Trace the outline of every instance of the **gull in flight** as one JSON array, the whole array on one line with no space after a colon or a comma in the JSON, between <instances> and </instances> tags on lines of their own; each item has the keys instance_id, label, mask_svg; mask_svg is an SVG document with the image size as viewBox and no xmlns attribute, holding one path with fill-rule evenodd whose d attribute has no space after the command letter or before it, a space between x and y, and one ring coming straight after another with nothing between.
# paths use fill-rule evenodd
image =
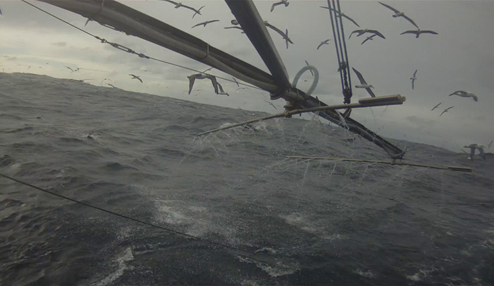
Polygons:
<instances>
[{"instance_id":1,"label":"gull in flight","mask_svg":"<svg viewBox=\"0 0 494 286\"><path fill-rule=\"evenodd\" d=\"M482 145L475 144L471 144L467 146L462 147L465 148L470 148L471 152L470 151L470 156L471 157L467 158L473 161L473 160L475 153L476 149L478 149L481 156L485 161L486 157L483 149L486 148Z\"/></svg>"},{"instance_id":2,"label":"gull in flight","mask_svg":"<svg viewBox=\"0 0 494 286\"><path fill-rule=\"evenodd\" d=\"M313 77L314 75L314 74L312 70L313 69L309 69L310 72ZM310 66L310 65L306 59L305 61L306 65L309 66Z\"/></svg>"},{"instance_id":3,"label":"gull in flight","mask_svg":"<svg viewBox=\"0 0 494 286\"><path fill-rule=\"evenodd\" d=\"M143 82L140 77L133 74L128 74L133 77L132 78L132 79L136 79L140 81L142 84Z\"/></svg>"},{"instance_id":4,"label":"gull in flight","mask_svg":"<svg viewBox=\"0 0 494 286\"><path fill-rule=\"evenodd\" d=\"M72 71L70 72L74 72L75 71L71 68L67 66L65 67L70 70Z\"/></svg>"},{"instance_id":5,"label":"gull in flight","mask_svg":"<svg viewBox=\"0 0 494 286\"><path fill-rule=\"evenodd\" d=\"M374 34L370 36L365 39L361 44L362 45L369 40L373 40L374 37L379 35L375 34Z\"/></svg>"},{"instance_id":6,"label":"gull in flight","mask_svg":"<svg viewBox=\"0 0 494 286\"><path fill-rule=\"evenodd\" d=\"M371 97L375 97L375 95L371 89L374 86L367 84L367 83L360 72L359 72L354 68L352 67L353 70L359 79L361 84L362 85L355 85L356 88L365 88L370 95Z\"/></svg>"},{"instance_id":7,"label":"gull in flight","mask_svg":"<svg viewBox=\"0 0 494 286\"><path fill-rule=\"evenodd\" d=\"M438 108L442 103L441 101L440 103L439 103L435 106L433 108L431 111L432 111Z\"/></svg>"},{"instance_id":8,"label":"gull in flight","mask_svg":"<svg viewBox=\"0 0 494 286\"><path fill-rule=\"evenodd\" d=\"M218 84L215 76L198 73L200 74L194 74L190 76L188 76L189 80L189 94L191 93L194 83L196 79L210 79L214 88L215 93L218 94Z\"/></svg>"},{"instance_id":9,"label":"gull in flight","mask_svg":"<svg viewBox=\"0 0 494 286\"><path fill-rule=\"evenodd\" d=\"M334 10L334 9L328 7L320 6L321 8L328 9L335 12L337 15L337 17L343 17L347 19L357 26L360 27L355 20L354 20L348 16L343 13L339 13L339 12Z\"/></svg>"},{"instance_id":10,"label":"gull in flight","mask_svg":"<svg viewBox=\"0 0 494 286\"><path fill-rule=\"evenodd\" d=\"M476 102L478 101L478 97L472 93L467 91L455 91L455 92L449 95L449 96L456 95L462 97L469 98L467 97L472 97Z\"/></svg>"},{"instance_id":11,"label":"gull in flight","mask_svg":"<svg viewBox=\"0 0 494 286\"><path fill-rule=\"evenodd\" d=\"M280 0L282 1L272 4L271 11L272 13L274 9L277 5L283 5L281 4L285 5L286 8L289 4L288 0Z\"/></svg>"},{"instance_id":12,"label":"gull in flight","mask_svg":"<svg viewBox=\"0 0 494 286\"><path fill-rule=\"evenodd\" d=\"M417 72L417 70L416 70L413 75L410 79L412 82L412 89L414 89L414 84L415 80L417 80L416 76Z\"/></svg>"},{"instance_id":13,"label":"gull in flight","mask_svg":"<svg viewBox=\"0 0 494 286\"><path fill-rule=\"evenodd\" d=\"M208 21L204 21L206 22L199 23L193 26L192 27L192 28L202 25L205 27L206 27L206 25L211 23L218 22L220 21L218 20L210 20Z\"/></svg>"},{"instance_id":14,"label":"gull in flight","mask_svg":"<svg viewBox=\"0 0 494 286\"><path fill-rule=\"evenodd\" d=\"M412 19L405 15L405 13L398 10L388 5L381 2L378 2L382 5L386 7L395 12L395 14L393 16L394 18L401 17L405 18L407 20L411 23L416 27L419 28L416 24Z\"/></svg>"},{"instance_id":15,"label":"gull in flight","mask_svg":"<svg viewBox=\"0 0 494 286\"><path fill-rule=\"evenodd\" d=\"M270 104L273 108L277 110L276 106L272 103L266 100L263 100L267 103Z\"/></svg>"},{"instance_id":16,"label":"gull in flight","mask_svg":"<svg viewBox=\"0 0 494 286\"><path fill-rule=\"evenodd\" d=\"M232 78L235 83L236 83L237 87L241 87L240 86L237 80L233 77Z\"/></svg>"},{"instance_id":17,"label":"gull in flight","mask_svg":"<svg viewBox=\"0 0 494 286\"><path fill-rule=\"evenodd\" d=\"M224 91L223 88L220 83L217 82L218 88L219 88L219 92L216 94L221 95L225 95L229 96L229 94Z\"/></svg>"},{"instance_id":18,"label":"gull in flight","mask_svg":"<svg viewBox=\"0 0 494 286\"><path fill-rule=\"evenodd\" d=\"M491 146L494 141L494 140L490 140L492 141L488 144L488 148L487 149L489 150Z\"/></svg>"},{"instance_id":19,"label":"gull in flight","mask_svg":"<svg viewBox=\"0 0 494 286\"><path fill-rule=\"evenodd\" d=\"M452 107L449 107L442 112L439 117L441 117L444 113L449 112L447 111L451 109L455 106L450 106Z\"/></svg>"},{"instance_id":20,"label":"gull in flight","mask_svg":"<svg viewBox=\"0 0 494 286\"><path fill-rule=\"evenodd\" d=\"M431 34L438 35L438 33L434 31L430 30L423 30L417 29L419 30L409 30L402 33L399 35L408 34L416 34L416 38L419 38L419 35L422 34Z\"/></svg>"},{"instance_id":21,"label":"gull in flight","mask_svg":"<svg viewBox=\"0 0 494 286\"><path fill-rule=\"evenodd\" d=\"M354 33L358 33L357 36L358 37L366 33L372 33L384 39L386 38L380 32L376 30L366 29L358 29L360 30L353 30L349 37L349 40Z\"/></svg>"},{"instance_id":22,"label":"gull in flight","mask_svg":"<svg viewBox=\"0 0 494 286\"><path fill-rule=\"evenodd\" d=\"M176 9L180 8L181 7L191 10L195 12L192 18L197 14L202 15L200 12L200 10L205 6L203 6L200 8L198 10L192 7L185 5L180 2L177 2L169 0L162 0L173 4L174 4Z\"/></svg>"},{"instance_id":23,"label":"gull in flight","mask_svg":"<svg viewBox=\"0 0 494 286\"><path fill-rule=\"evenodd\" d=\"M288 31L286 28L286 33L283 33L281 30L270 24L266 21L264 21L265 25L270 28L272 29L283 37L284 41L285 39L287 49L288 49L288 45L289 43L294 44L288 36Z\"/></svg>"},{"instance_id":24,"label":"gull in flight","mask_svg":"<svg viewBox=\"0 0 494 286\"><path fill-rule=\"evenodd\" d=\"M234 26L230 26L232 27L224 27L224 29L238 29L242 31L242 32L240 33L245 34L245 32L243 32L243 29L240 27Z\"/></svg>"},{"instance_id":25,"label":"gull in flight","mask_svg":"<svg viewBox=\"0 0 494 286\"><path fill-rule=\"evenodd\" d=\"M329 43L330 39L325 39L327 40L323 41L318 45L317 50L319 50L319 48L323 45L329 45Z\"/></svg>"}]
</instances>

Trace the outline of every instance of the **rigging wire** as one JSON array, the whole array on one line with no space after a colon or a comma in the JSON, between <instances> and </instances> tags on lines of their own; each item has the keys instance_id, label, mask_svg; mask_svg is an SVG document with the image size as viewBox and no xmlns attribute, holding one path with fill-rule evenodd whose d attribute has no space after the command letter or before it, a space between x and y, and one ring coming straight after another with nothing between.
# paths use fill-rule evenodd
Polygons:
<instances>
[{"instance_id":1,"label":"rigging wire","mask_svg":"<svg viewBox=\"0 0 494 286\"><path fill-rule=\"evenodd\" d=\"M338 62L338 70L340 74L340 79L343 93L344 97L344 103L347 104L351 103L352 92L351 85L350 66L349 68L348 56L345 37L344 32L341 9L340 5L339 0L331 0L327 0L329 13L331 19L331 23L337 56Z\"/></svg>"},{"instance_id":2,"label":"rigging wire","mask_svg":"<svg viewBox=\"0 0 494 286\"><path fill-rule=\"evenodd\" d=\"M95 35L68 22L41 8L33 4L28 2L25 0L20 0L23 2L51 16L76 29L98 40L102 43L108 44L119 50L133 54L134 54L142 58L148 59L167 64L184 69L195 72L214 76L217 78L234 83L236 82L227 78L218 76L211 74L205 73L198 70L187 67L177 64L162 60L152 57L146 55L142 53L138 53L131 49L117 43L110 42L105 39ZM248 87L257 89L262 90L262 89L256 86L251 85L240 82L238 84Z\"/></svg>"},{"instance_id":3,"label":"rigging wire","mask_svg":"<svg viewBox=\"0 0 494 286\"><path fill-rule=\"evenodd\" d=\"M236 251L242 252L242 255L248 256L252 260L259 261L252 257L255 254L249 251L241 249L232 245L227 244L203 238L191 235L158 225L141 220L122 214L102 208L97 206L74 199L42 188L23 181L4 174L0 172L0 176L18 183L52 195L69 201L113 215L122 218L144 225L149 226L155 228L187 238L205 242L214 245L220 246L224 248Z\"/></svg>"}]
</instances>

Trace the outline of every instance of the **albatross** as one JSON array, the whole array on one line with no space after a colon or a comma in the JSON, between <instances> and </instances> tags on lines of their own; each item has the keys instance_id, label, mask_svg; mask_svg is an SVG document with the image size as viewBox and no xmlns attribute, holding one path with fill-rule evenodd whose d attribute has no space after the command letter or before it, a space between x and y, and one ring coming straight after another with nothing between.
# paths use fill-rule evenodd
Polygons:
<instances>
[{"instance_id":1,"label":"albatross","mask_svg":"<svg viewBox=\"0 0 494 286\"><path fill-rule=\"evenodd\" d=\"M430 30L423 30L420 29L416 30L409 30L402 33L399 35L408 34L415 34L417 39L418 37L419 39L420 34L431 34L438 35L438 33L434 31Z\"/></svg>"},{"instance_id":2,"label":"albatross","mask_svg":"<svg viewBox=\"0 0 494 286\"><path fill-rule=\"evenodd\" d=\"M452 106L447 108L440 114L439 118L440 117L445 113L447 112L455 106Z\"/></svg>"},{"instance_id":3,"label":"albatross","mask_svg":"<svg viewBox=\"0 0 494 286\"><path fill-rule=\"evenodd\" d=\"M442 103L441 101L440 103L439 103L435 106L433 108L431 111L432 111L438 108Z\"/></svg>"},{"instance_id":4,"label":"albatross","mask_svg":"<svg viewBox=\"0 0 494 286\"><path fill-rule=\"evenodd\" d=\"M471 144L467 146L464 146L464 148L470 148L470 156L471 157L467 158L473 161L473 158L475 154L475 150L478 149L481 156L485 161L486 157L483 148L486 148L482 145L476 144Z\"/></svg>"},{"instance_id":5,"label":"albatross","mask_svg":"<svg viewBox=\"0 0 494 286\"><path fill-rule=\"evenodd\" d=\"M449 96L456 95L462 97L469 98L467 97L471 97L475 100L474 101L478 102L478 97L474 94L470 92L466 91L462 91L458 90L460 91L455 91L455 92L449 95Z\"/></svg>"},{"instance_id":6,"label":"albatross","mask_svg":"<svg viewBox=\"0 0 494 286\"><path fill-rule=\"evenodd\" d=\"M354 68L352 67L353 70L359 79L361 84L362 85L355 85L356 88L365 88L368 93L369 93L371 97L375 97L375 95L371 89L374 86L367 84L367 83L360 72L359 72Z\"/></svg>"},{"instance_id":7,"label":"albatross","mask_svg":"<svg viewBox=\"0 0 494 286\"><path fill-rule=\"evenodd\" d=\"M220 21L218 20L211 20L203 22L197 24L193 26L192 27L192 28L203 25L205 28L206 26L206 25L211 23L218 22Z\"/></svg>"},{"instance_id":8,"label":"albatross","mask_svg":"<svg viewBox=\"0 0 494 286\"><path fill-rule=\"evenodd\" d=\"M218 94L218 84L215 76L198 73L199 74L194 74L190 76L188 76L189 80L189 90L188 94L190 94L192 90L194 83L196 79L210 79L214 88L215 93Z\"/></svg>"},{"instance_id":9,"label":"albatross","mask_svg":"<svg viewBox=\"0 0 494 286\"><path fill-rule=\"evenodd\" d=\"M317 50L319 50L319 48L323 45L329 45L329 43L330 39L326 39L326 40L321 42L317 47Z\"/></svg>"},{"instance_id":10,"label":"albatross","mask_svg":"<svg viewBox=\"0 0 494 286\"><path fill-rule=\"evenodd\" d=\"M362 45L369 40L373 40L374 37L378 35L376 34L374 34L370 36L365 39L361 44Z\"/></svg>"},{"instance_id":11,"label":"albatross","mask_svg":"<svg viewBox=\"0 0 494 286\"><path fill-rule=\"evenodd\" d=\"M272 3L271 12L273 12L274 8L278 5L285 5L283 6L288 7L289 3L288 0L282 0L279 2L277 2L273 4Z\"/></svg>"},{"instance_id":12,"label":"albatross","mask_svg":"<svg viewBox=\"0 0 494 286\"><path fill-rule=\"evenodd\" d=\"M340 13L332 8L329 7L319 6L324 9L328 9L334 12L335 12L337 17L343 17L347 19L357 26L360 27L358 23L354 20L345 14L344 13Z\"/></svg>"},{"instance_id":13,"label":"albatross","mask_svg":"<svg viewBox=\"0 0 494 286\"><path fill-rule=\"evenodd\" d=\"M395 12L395 14L393 16L394 18L401 17L405 18L407 20L411 23L416 27L419 28L416 24L412 19L405 15L405 13L398 10L394 8L389 5L385 4L381 2L378 2L382 5L386 7Z\"/></svg>"},{"instance_id":14,"label":"albatross","mask_svg":"<svg viewBox=\"0 0 494 286\"><path fill-rule=\"evenodd\" d=\"M286 43L286 46L288 50L288 45L289 43L294 44L288 36L288 31L286 28L286 33L284 33L279 29L266 21L264 21L265 25L273 30L282 36Z\"/></svg>"},{"instance_id":15,"label":"albatross","mask_svg":"<svg viewBox=\"0 0 494 286\"><path fill-rule=\"evenodd\" d=\"M352 31L352 32L349 37L349 40L354 33L358 33L357 36L358 37L366 33L371 33L376 35L384 39L386 38L380 32L376 30L366 29L359 29Z\"/></svg>"},{"instance_id":16,"label":"albatross","mask_svg":"<svg viewBox=\"0 0 494 286\"><path fill-rule=\"evenodd\" d=\"M142 84L143 82L140 77L133 74L128 74L133 77L132 78L132 79L136 79L140 81Z\"/></svg>"},{"instance_id":17,"label":"albatross","mask_svg":"<svg viewBox=\"0 0 494 286\"><path fill-rule=\"evenodd\" d=\"M413 75L410 79L412 82L412 89L414 89L414 83L417 78L416 77L417 71L416 69Z\"/></svg>"},{"instance_id":18,"label":"albatross","mask_svg":"<svg viewBox=\"0 0 494 286\"><path fill-rule=\"evenodd\" d=\"M167 2L174 4L176 9L177 9L181 7L191 10L195 12L192 18L197 14L202 15L200 12L201 9L205 7L203 6L200 8L198 10L192 7L185 5L180 2L176 2L171 0L161 0Z\"/></svg>"}]
</instances>

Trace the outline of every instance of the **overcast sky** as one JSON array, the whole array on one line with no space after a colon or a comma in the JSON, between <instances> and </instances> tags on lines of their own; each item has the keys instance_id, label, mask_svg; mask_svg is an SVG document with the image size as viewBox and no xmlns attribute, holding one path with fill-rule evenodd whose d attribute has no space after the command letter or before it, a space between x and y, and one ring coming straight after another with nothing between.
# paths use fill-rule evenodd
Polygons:
<instances>
[{"instance_id":1,"label":"overcast sky","mask_svg":"<svg viewBox=\"0 0 494 286\"><path fill-rule=\"evenodd\" d=\"M376 38L361 45L364 36L347 40L350 65L361 72L377 96L400 94L408 98L404 105L353 111L351 116L383 136L441 146L457 152L462 146L474 143L486 145L494 138L494 97L492 93L494 86L494 1L395 1L383 1L412 17L419 27L436 31L439 35L423 34L417 40L414 35L399 35L403 31L415 29L413 25L402 18L392 18L393 12L374 1L341 1L343 12L357 21L362 28L378 29L387 39ZM88 79L90 84L99 85L104 78L112 78L109 82L122 89L177 98L216 105L275 113L282 111L283 101L275 101L276 110L265 102L270 94L254 89L243 89L236 92L236 84L221 82L231 97L214 94L210 81L197 81L191 95L187 95L190 71L137 57L106 45L20 1L1 1L0 32L0 65L4 72L28 72L61 78ZM328 6L326 1L291 0L288 8L281 5L270 12L272 1L254 1L262 17L282 30L288 29L293 44L287 50L281 36L269 30L291 79L305 64L305 59L320 71L320 81L313 95L330 104L340 104L343 100L337 67L336 52L333 44L315 50L320 42L332 36L328 11L318 6ZM204 5L201 16L192 17L193 12L163 1L119 1L191 34L228 53L267 71L266 67L247 37L234 29L224 29L234 17L223 0L196 1L181 1L185 4L198 8ZM118 43L149 56L204 71L207 66L148 42L104 27L93 21L85 27L86 18L38 1L29 1L73 24L110 41ZM455 90L471 91L479 97L478 103L470 98L448 97ZM306 72L298 86L303 90L308 89L312 76ZM215 18L221 21L204 27L191 28L194 24ZM364 89L354 89L353 102L368 96ZM349 21L344 20L345 33L358 28ZM410 78L416 69L418 78L412 91ZM130 79L128 73L140 75L145 83ZM79 72L71 73L65 66L81 68ZM455 107L439 118L440 113L449 106ZM357 77L352 74L353 84L359 83ZM441 106L432 112L432 107L440 102ZM213 74L227 76L214 69Z\"/></svg>"}]
</instances>

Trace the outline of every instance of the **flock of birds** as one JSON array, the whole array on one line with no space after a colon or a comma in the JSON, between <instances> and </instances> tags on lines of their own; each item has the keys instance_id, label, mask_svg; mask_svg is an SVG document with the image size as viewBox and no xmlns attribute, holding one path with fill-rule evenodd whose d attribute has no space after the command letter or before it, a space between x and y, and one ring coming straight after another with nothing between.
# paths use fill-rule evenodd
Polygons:
<instances>
[{"instance_id":1,"label":"flock of birds","mask_svg":"<svg viewBox=\"0 0 494 286\"><path fill-rule=\"evenodd\" d=\"M223 88L215 76L205 73L210 69L188 76L189 82L189 89L188 93L190 94L196 80L207 79L211 81L215 94L230 96ZM415 34L417 39L422 34L427 34L438 35L437 32L430 30L423 30L404 12L394 8L386 3L377 2L395 13L391 16L394 18L400 17L405 19L418 29L414 30L408 30L401 33L401 35L408 34ZM349 40L355 33L357 37L368 35L361 43L361 45L372 40L376 37L386 39L382 33L374 29L369 29L366 28L353 30L349 36ZM352 67L352 69L361 83L354 88L362 88L366 90L371 97L375 97L373 90L373 85L367 83L363 76L359 71ZM267 21L263 21L266 27L271 29L280 35L286 43L286 49L294 42L288 37L288 28L284 32ZM188 9L194 12L192 19L198 14L202 16L201 11L205 6L196 9L190 6L177 2L169 0L161 0L175 5L176 9L181 8ZM457 90L448 96L457 96L465 98L471 98L477 102L479 97L469 91ZM329 7L320 6L320 8L334 11L337 17L345 19L360 28L360 26L354 19L343 13L336 11ZM282 0L271 5L271 13L277 7L289 7L289 0ZM198 23L192 26L192 28L201 27L205 27L210 24L221 21L216 19ZM473 153L476 149L481 150L481 155L485 158L483 150L484 146L475 144L472 144L464 148L470 148ZM227 27L223 29L237 29L244 33L236 19L230 21L233 26ZM414 89L418 70L415 70L411 79L410 77L412 89ZM326 39L317 45L316 50L318 50L325 45L329 45L330 39ZM143 83L143 80L138 76L130 73L131 79L135 79ZM450 106L442 111L439 117L451 110L455 106ZM78 68L73 68L66 66L72 73L81 70ZM238 87L237 91L244 88L240 86L236 79L232 78ZM432 108L432 112L439 107L442 103L442 101ZM114 88L113 84L105 83ZM102 82L111 79L105 78ZM307 60L305 64L309 65ZM472 152L471 158L474 158ZM491 141L489 148L493 142ZM0 15L2 14L0 9Z\"/></svg>"}]
</instances>

